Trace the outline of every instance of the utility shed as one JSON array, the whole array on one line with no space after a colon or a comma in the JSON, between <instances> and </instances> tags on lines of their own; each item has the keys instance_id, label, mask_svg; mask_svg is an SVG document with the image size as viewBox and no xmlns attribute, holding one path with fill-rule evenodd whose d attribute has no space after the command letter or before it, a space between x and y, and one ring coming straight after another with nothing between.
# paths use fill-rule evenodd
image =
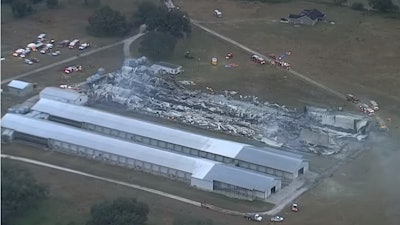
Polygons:
<instances>
[{"instance_id":1,"label":"utility shed","mask_svg":"<svg viewBox=\"0 0 400 225\"><path fill-rule=\"evenodd\" d=\"M88 100L88 96L85 95L74 90L58 88L56 87L45 87L40 93L40 99L49 99L67 103L78 105L84 105L86 104Z\"/></svg>"},{"instance_id":2,"label":"utility shed","mask_svg":"<svg viewBox=\"0 0 400 225\"><path fill-rule=\"evenodd\" d=\"M158 62L160 63L153 64L149 69L155 73L156 74L169 74L176 75L182 72L183 72L182 66L177 65L165 62Z\"/></svg>"},{"instance_id":3,"label":"utility shed","mask_svg":"<svg viewBox=\"0 0 400 225\"><path fill-rule=\"evenodd\" d=\"M144 121L114 114L84 106L79 106L46 99L42 99L30 109L49 114L51 120L67 124L134 142L153 146L161 148L165 150L187 155L204 158L215 161L238 166L264 173L279 176L283 178L294 178L308 170L308 163L296 154L290 154L286 152L272 149L260 149L241 143L209 137ZM283 168L283 164L290 164ZM287 168L291 166L296 168Z\"/></svg>"},{"instance_id":4,"label":"utility shed","mask_svg":"<svg viewBox=\"0 0 400 225\"><path fill-rule=\"evenodd\" d=\"M17 114L12 114L8 113L2 119L2 129L14 130L14 139L21 139L39 144L45 145L57 151L103 161L114 164L182 181L198 188L210 191L215 191L226 195L244 198L267 198L273 191L277 191L280 187L280 180L273 177L233 167L209 160L196 157L192 157L162 150L148 146L137 144L119 139L98 134L42 119L33 118Z\"/></svg>"},{"instance_id":5,"label":"utility shed","mask_svg":"<svg viewBox=\"0 0 400 225\"><path fill-rule=\"evenodd\" d=\"M24 96L32 94L34 90L34 85L31 83L23 81L17 80L13 80L7 85L8 87L8 89L11 94L19 96Z\"/></svg>"}]
</instances>

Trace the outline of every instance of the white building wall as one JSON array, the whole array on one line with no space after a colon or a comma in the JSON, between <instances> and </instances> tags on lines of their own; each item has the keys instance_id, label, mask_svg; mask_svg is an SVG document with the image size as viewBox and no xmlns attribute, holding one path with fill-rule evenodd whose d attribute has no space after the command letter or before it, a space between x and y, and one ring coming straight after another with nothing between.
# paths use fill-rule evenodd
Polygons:
<instances>
[{"instance_id":1,"label":"white building wall","mask_svg":"<svg viewBox=\"0 0 400 225\"><path fill-rule=\"evenodd\" d=\"M193 186L197 188L206 190L213 191L213 182L211 181L200 179L192 177L191 178L191 186Z\"/></svg>"},{"instance_id":2,"label":"white building wall","mask_svg":"<svg viewBox=\"0 0 400 225\"><path fill-rule=\"evenodd\" d=\"M111 164L116 164L118 165L143 171L157 175L163 176L189 183L191 178L191 174L178 170L170 168L164 167L158 165L140 161L122 156L96 150L80 146L73 144L63 142L56 140L49 139L49 145L51 149L69 154L73 154L93 159L100 160L104 161ZM211 191L212 189L212 183L211 185Z\"/></svg>"},{"instance_id":3,"label":"white building wall","mask_svg":"<svg viewBox=\"0 0 400 225\"><path fill-rule=\"evenodd\" d=\"M266 199L267 198L271 195L271 191L269 190L264 191L266 192L255 191L254 193L256 198L262 199Z\"/></svg>"}]
</instances>

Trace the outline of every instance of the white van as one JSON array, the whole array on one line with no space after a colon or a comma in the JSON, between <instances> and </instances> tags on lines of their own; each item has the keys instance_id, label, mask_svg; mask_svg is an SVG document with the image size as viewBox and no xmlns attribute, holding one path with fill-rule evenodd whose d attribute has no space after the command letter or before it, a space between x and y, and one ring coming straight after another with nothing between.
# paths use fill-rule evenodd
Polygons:
<instances>
[{"instance_id":1,"label":"white van","mask_svg":"<svg viewBox=\"0 0 400 225\"><path fill-rule=\"evenodd\" d=\"M379 110L379 107L376 101L372 100L369 101L371 102L369 102L372 109L375 111Z\"/></svg>"},{"instance_id":2,"label":"white van","mask_svg":"<svg viewBox=\"0 0 400 225\"><path fill-rule=\"evenodd\" d=\"M68 48L72 49L73 48L77 46L79 44L80 40L78 39L74 39L76 40L71 41L68 46Z\"/></svg>"},{"instance_id":3,"label":"white van","mask_svg":"<svg viewBox=\"0 0 400 225\"><path fill-rule=\"evenodd\" d=\"M43 34L39 34L37 37L37 38L39 41L43 41L45 39L46 35L45 33L41 33Z\"/></svg>"},{"instance_id":4,"label":"white van","mask_svg":"<svg viewBox=\"0 0 400 225\"><path fill-rule=\"evenodd\" d=\"M222 12L220 10L216 9L215 8L214 13L217 18L222 18Z\"/></svg>"}]
</instances>

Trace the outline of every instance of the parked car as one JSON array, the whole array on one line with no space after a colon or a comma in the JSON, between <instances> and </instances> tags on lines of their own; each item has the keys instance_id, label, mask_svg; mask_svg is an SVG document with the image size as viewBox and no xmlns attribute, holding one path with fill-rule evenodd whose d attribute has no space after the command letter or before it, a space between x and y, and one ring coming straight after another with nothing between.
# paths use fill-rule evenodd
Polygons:
<instances>
[{"instance_id":1,"label":"parked car","mask_svg":"<svg viewBox=\"0 0 400 225\"><path fill-rule=\"evenodd\" d=\"M379 109L379 107L376 101L372 100L371 101L370 99L369 104L374 111L380 110Z\"/></svg>"},{"instance_id":2,"label":"parked car","mask_svg":"<svg viewBox=\"0 0 400 225\"><path fill-rule=\"evenodd\" d=\"M58 43L58 47L65 47L69 45L70 41L68 40L64 40L59 42Z\"/></svg>"},{"instance_id":3,"label":"parked car","mask_svg":"<svg viewBox=\"0 0 400 225\"><path fill-rule=\"evenodd\" d=\"M218 18L222 18L223 16L222 11L221 11L217 9L214 10L214 15Z\"/></svg>"},{"instance_id":4,"label":"parked car","mask_svg":"<svg viewBox=\"0 0 400 225\"><path fill-rule=\"evenodd\" d=\"M374 114L374 110L371 108L366 104L361 104L359 107L361 112L362 112L368 115L372 115Z\"/></svg>"},{"instance_id":5,"label":"parked car","mask_svg":"<svg viewBox=\"0 0 400 225\"><path fill-rule=\"evenodd\" d=\"M260 56L256 55L252 55L251 58L251 60L258 63L262 65L266 63L266 60Z\"/></svg>"},{"instance_id":6,"label":"parked car","mask_svg":"<svg viewBox=\"0 0 400 225\"><path fill-rule=\"evenodd\" d=\"M259 222L261 222L263 218L262 217L261 215L257 214L248 214L244 215L244 218L248 220Z\"/></svg>"},{"instance_id":7,"label":"parked car","mask_svg":"<svg viewBox=\"0 0 400 225\"><path fill-rule=\"evenodd\" d=\"M49 50L53 48L53 44L47 43L49 44L45 44L44 46L40 51L40 53L44 54Z\"/></svg>"},{"instance_id":8,"label":"parked car","mask_svg":"<svg viewBox=\"0 0 400 225\"><path fill-rule=\"evenodd\" d=\"M299 210L298 204L297 203L293 203L291 206L291 211L294 212L298 212Z\"/></svg>"},{"instance_id":9,"label":"parked car","mask_svg":"<svg viewBox=\"0 0 400 225\"><path fill-rule=\"evenodd\" d=\"M352 94L349 93L344 96L346 96L346 100L351 102L355 103L355 104L359 102L359 99Z\"/></svg>"},{"instance_id":10,"label":"parked car","mask_svg":"<svg viewBox=\"0 0 400 225\"><path fill-rule=\"evenodd\" d=\"M25 48L23 52L20 53L22 54L18 55L22 58L24 58L28 55L30 55L28 54L32 51L31 50L30 48Z\"/></svg>"},{"instance_id":11,"label":"parked car","mask_svg":"<svg viewBox=\"0 0 400 225\"><path fill-rule=\"evenodd\" d=\"M13 56L17 57L21 55L25 50L26 49L18 49L13 52Z\"/></svg>"},{"instance_id":12,"label":"parked car","mask_svg":"<svg viewBox=\"0 0 400 225\"><path fill-rule=\"evenodd\" d=\"M24 62L29 65L32 65L34 63L29 59L25 59Z\"/></svg>"},{"instance_id":13,"label":"parked car","mask_svg":"<svg viewBox=\"0 0 400 225\"><path fill-rule=\"evenodd\" d=\"M67 74L74 73L72 72L80 71L82 70L82 66L78 65L76 66L72 66L64 68L64 72Z\"/></svg>"},{"instance_id":14,"label":"parked car","mask_svg":"<svg viewBox=\"0 0 400 225\"><path fill-rule=\"evenodd\" d=\"M79 44L80 40L79 39L75 39L68 44L68 48L73 49L74 48Z\"/></svg>"},{"instance_id":15,"label":"parked car","mask_svg":"<svg viewBox=\"0 0 400 225\"><path fill-rule=\"evenodd\" d=\"M278 216L271 217L270 220L272 222L283 222L284 220L284 218L280 216L276 215Z\"/></svg>"},{"instance_id":16,"label":"parked car","mask_svg":"<svg viewBox=\"0 0 400 225\"><path fill-rule=\"evenodd\" d=\"M37 40L40 41L41 41L45 40L46 34L45 33L41 33L43 34L39 34L37 37Z\"/></svg>"},{"instance_id":17,"label":"parked car","mask_svg":"<svg viewBox=\"0 0 400 225\"><path fill-rule=\"evenodd\" d=\"M61 54L61 52L57 50L57 51L52 52L51 55L53 56L57 56Z\"/></svg>"},{"instance_id":18,"label":"parked car","mask_svg":"<svg viewBox=\"0 0 400 225\"><path fill-rule=\"evenodd\" d=\"M79 46L79 50L83 50L88 48L89 46L90 48L90 44L86 42L87 43L84 43Z\"/></svg>"},{"instance_id":19,"label":"parked car","mask_svg":"<svg viewBox=\"0 0 400 225\"><path fill-rule=\"evenodd\" d=\"M39 59L35 58L31 58L30 60L35 63L39 63L40 62Z\"/></svg>"},{"instance_id":20,"label":"parked car","mask_svg":"<svg viewBox=\"0 0 400 225\"><path fill-rule=\"evenodd\" d=\"M232 53L228 53L225 55L225 59L228 59L226 60L233 58L233 54Z\"/></svg>"}]
</instances>

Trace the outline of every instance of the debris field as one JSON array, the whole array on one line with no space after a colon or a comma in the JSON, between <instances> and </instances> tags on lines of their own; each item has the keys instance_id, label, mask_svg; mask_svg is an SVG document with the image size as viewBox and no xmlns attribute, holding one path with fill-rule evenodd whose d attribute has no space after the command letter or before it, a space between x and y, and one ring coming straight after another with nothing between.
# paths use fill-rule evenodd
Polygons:
<instances>
[{"instance_id":1,"label":"debris field","mask_svg":"<svg viewBox=\"0 0 400 225\"><path fill-rule=\"evenodd\" d=\"M319 154L328 155L339 153L350 142L357 142L368 136L372 121L368 117L341 111L337 109L328 109L312 107L307 107L303 110L292 109L281 105L258 101L257 96L243 96L235 91L226 90L219 94L214 93L213 88L207 88L211 94L199 90L193 91L188 89L185 85L196 85L191 81L178 81L174 75L158 74L151 70L151 64L145 56L137 59L132 58L125 60L121 69L104 75L104 70L88 78L82 89L89 97L89 102L98 104L113 105L117 104L129 111L148 114L206 129L244 137L262 142L269 145L290 150L310 151Z\"/></svg>"}]
</instances>

